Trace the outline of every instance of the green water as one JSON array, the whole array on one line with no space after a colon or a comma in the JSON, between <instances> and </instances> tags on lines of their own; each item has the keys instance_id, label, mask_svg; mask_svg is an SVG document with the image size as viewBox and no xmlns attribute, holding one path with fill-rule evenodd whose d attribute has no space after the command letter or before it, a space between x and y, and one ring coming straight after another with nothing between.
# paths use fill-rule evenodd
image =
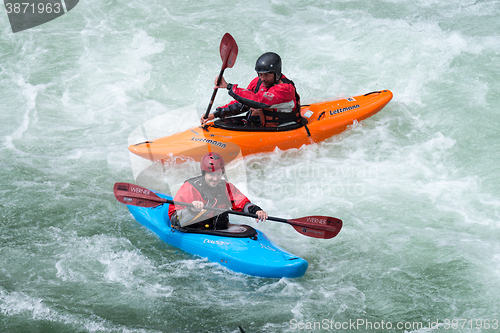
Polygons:
<instances>
[{"instance_id":1,"label":"green water","mask_svg":"<svg viewBox=\"0 0 500 333\"><path fill-rule=\"evenodd\" d=\"M498 120L500 56L500 3L496 1L263 1L245 2L99 1L82 1L67 14L41 26L13 34L6 14L0 16L0 141L0 332L240 332L239 325L247 332L497 332L500 318L500 196ZM395 94L391 103L378 114L320 145L246 158L243 187L250 198L274 216L330 215L343 219L345 228L331 241L306 238L287 225L239 220L263 230L275 243L309 261L309 268L302 278L274 280L240 275L167 245L132 219L126 208L115 200L111 189L116 181L134 182L133 165L127 150L129 137L135 128L157 116L171 117L163 135L197 125L196 118L206 109L220 65L218 45L224 32L230 32L239 44L239 54L234 68L226 70L227 81L245 86L254 76L254 61L262 52L273 51L282 55L285 74L295 82L304 103L347 97L387 88ZM217 95L217 106L231 98L222 92ZM191 117L175 111L189 105Z\"/></svg>"}]
</instances>

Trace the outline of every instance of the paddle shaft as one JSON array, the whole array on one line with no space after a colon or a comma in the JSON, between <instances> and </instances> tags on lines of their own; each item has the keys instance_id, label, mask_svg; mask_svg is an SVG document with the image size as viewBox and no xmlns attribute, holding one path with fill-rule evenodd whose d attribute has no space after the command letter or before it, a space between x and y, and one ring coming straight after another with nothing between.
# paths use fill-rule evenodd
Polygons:
<instances>
[{"instance_id":1,"label":"paddle shaft","mask_svg":"<svg viewBox=\"0 0 500 333\"><path fill-rule=\"evenodd\" d=\"M336 236L342 227L342 221L336 218L325 216L308 216L300 218L290 219L286 219L269 216L268 220L289 224L298 232L309 237L329 239ZM162 198L152 191L137 185L126 183L115 183L114 189L114 193L117 200L125 204L130 205L151 208L159 206L166 203L187 207L194 207L193 203L180 202L168 199ZM226 213L259 219L258 215L254 214L206 206L202 208L204 209L220 213Z\"/></svg>"},{"instance_id":2,"label":"paddle shaft","mask_svg":"<svg viewBox=\"0 0 500 333\"><path fill-rule=\"evenodd\" d=\"M160 205L165 203L194 208L196 207L191 203L181 202L168 199L162 198L153 193L149 191L145 193L132 193L124 191L115 190L115 194L119 197L131 197L144 200L157 202L159 206ZM247 217L258 218L258 214L254 214L225 209L207 206L204 206L203 209L212 211L220 213L228 213ZM276 217L269 216L268 219L271 220L284 223L288 223L288 220Z\"/></svg>"},{"instance_id":3,"label":"paddle shaft","mask_svg":"<svg viewBox=\"0 0 500 333\"><path fill-rule=\"evenodd\" d=\"M149 195L149 196L139 194L135 193L134 196L137 198L144 196L144 199L158 202L158 206L159 205L164 203L173 204L177 206L182 206L196 208L193 204L189 203L176 201L159 197L155 198ZM204 206L202 209L208 210L219 213L225 213L242 216L254 218L258 219L259 218L257 214L248 213L237 211L207 206ZM301 226L307 227L311 227L311 225L307 223L303 223L294 219L285 219L277 217L268 216L267 220ZM318 225L314 225L313 228L326 231L330 230L329 226Z\"/></svg>"},{"instance_id":4,"label":"paddle shaft","mask_svg":"<svg viewBox=\"0 0 500 333\"><path fill-rule=\"evenodd\" d=\"M312 228L324 231L330 231L330 227L326 225L317 225L311 226L310 223L304 223L300 221L293 219L285 219L277 217L268 216L267 220L289 224L297 226ZM254 214L237 211L218 208L206 206L204 206L203 209L209 210L220 213L227 213L231 214L259 219L258 215ZM166 203L174 204L174 205L190 207L194 207L194 205L188 203L182 202L173 201L173 200L164 199Z\"/></svg>"},{"instance_id":5,"label":"paddle shaft","mask_svg":"<svg viewBox=\"0 0 500 333\"><path fill-rule=\"evenodd\" d=\"M256 218L257 219L259 218L257 214L247 213L238 211L223 209L214 207L204 206L203 209L212 211L220 213L226 213L248 217ZM189 203L181 202L165 199L165 203L173 204L177 206L181 206L192 207L194 208L194 205ZM288 223L288 220L276 217L268 216L267 220L270 220L284 223Z\"/></svg>"},{"instance_id":6,"label":"paddle shaft","mask_svg":"<svg viewBox=\"0 0 500 333\"><path fill-rule=\"evenodd\" d=\"M207 119L213 105L218 89L219 88L214 88L214 90L209 104L205 113L204 118ZM219 86L222 80L223 74L225 69L226 68L222 67L217 81L217 87Z\"/></svg>"}]
</instances>

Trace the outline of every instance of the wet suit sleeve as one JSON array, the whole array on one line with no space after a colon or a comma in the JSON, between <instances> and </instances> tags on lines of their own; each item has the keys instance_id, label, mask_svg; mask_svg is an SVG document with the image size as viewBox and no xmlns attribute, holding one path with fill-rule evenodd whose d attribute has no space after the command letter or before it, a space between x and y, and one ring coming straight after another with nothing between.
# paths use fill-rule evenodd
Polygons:
<instances>
[{"instance_id":1,"label":"wet suit sleeve","mask_svg":"<svg viewBox=\"0 0 500 333\"><path fill-rule=\"evenodd\" d=\"M257 211L262 210L260 207L250 202L251 201L232 184L227 183L227 188L228 196L231 201L233 210L247 213L256 214Z\"/></svg>"},{"instance_id":2,"label":"wet suit sleeve","mask_svg":"<svg viewBox=\"0 0 500 333\"><path fill-rule=\"evenodd\" d=\"M240 114L249 111L250 107L247 106L237 102L233 103L229 103L226 107L218 107L215 112L213 112L214 116L217 118L225 118L231 116Z\"/></svg>"},{"instance_id":3,"label":"wet suit sleeve","mask_svg":"<svg viewBox=\"0 0 500 333\"><path fill-rule=\"evenodd\" d=\"M266 91L261 88L256 94L253 90L240 88L235 84L228 84L229 95L239 102L252 108L261 109L267 109L280 108L284 105L291 109L295 106L295 89L291 83L280 83L273 86Z\"/></svg>"}]
</instances>

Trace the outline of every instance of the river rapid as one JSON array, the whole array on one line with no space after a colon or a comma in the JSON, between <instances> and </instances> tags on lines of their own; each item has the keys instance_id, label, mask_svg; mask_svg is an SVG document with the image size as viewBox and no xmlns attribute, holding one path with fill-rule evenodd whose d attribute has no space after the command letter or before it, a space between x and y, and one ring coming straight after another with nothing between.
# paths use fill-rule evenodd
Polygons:
<instances>
[{"instance_id":1,"label":"river rapid","mask_svg":"<svg viewBox=\"0 0 500 333\"><path fill-rule=\"evenodd\" d=\"M500 54L500 2L491 0L345 1L274 0L270 1L135 1L83 0L67 14L32 29L13 34L6 13L0 16L0 332L124 332L128 333L211 332L275 332L499 332L500 309L500 163L498 125ZM304 104L358 95L388 88L395 96L381 112L322 143L296 149L246 157L234 180L252 200L272 215L287 218L314 215L336 216L345 222L339 236L329 240L310 239L281 223L259 223L243 218L235 219L261 229L273 242L310 262L305 276L295 279L266 279L238 274L165 244L158 237L140 225L112 195L115 181L136 182L136 165L126 149L135 130L155 117L169 120L160 126L164 136L197 125L211 98L214 79L220 69L219 42L226 31L234 37L240 50L234 67L225 71L227 81L246 86L254 76L255 59L267 50L279 53L283 60L283 72L295 82ZM216 106L232 100L221 90L215 101Z\"/></svg>"}]
</instances>

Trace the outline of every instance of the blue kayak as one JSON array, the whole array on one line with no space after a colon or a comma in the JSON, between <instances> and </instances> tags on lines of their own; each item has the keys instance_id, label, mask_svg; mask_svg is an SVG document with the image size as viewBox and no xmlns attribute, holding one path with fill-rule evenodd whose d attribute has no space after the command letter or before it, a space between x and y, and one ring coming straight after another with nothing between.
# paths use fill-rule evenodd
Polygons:
<instances>
[{"instance_id":1,"label":"blue kayak","mask_svg":"<svg viewBox=\"0 0 500 333\"><path fill-rule=\"evenodd\" d=\"M164 204L153 208L126 205L136 220L154 232L165 242L192 254L200 256L217 263L233 271L255 276L270 278L294 278L302 276L306 272L308 265L307 261L284 250L269 240L265 234L249 226L243 225L232 225L226 230L197 230L186 228L180 230L171 227L168 215L169 204ZM173 197L160 193L155 193L160 197L171 200Z\"/></svg>"}]
</instances>

